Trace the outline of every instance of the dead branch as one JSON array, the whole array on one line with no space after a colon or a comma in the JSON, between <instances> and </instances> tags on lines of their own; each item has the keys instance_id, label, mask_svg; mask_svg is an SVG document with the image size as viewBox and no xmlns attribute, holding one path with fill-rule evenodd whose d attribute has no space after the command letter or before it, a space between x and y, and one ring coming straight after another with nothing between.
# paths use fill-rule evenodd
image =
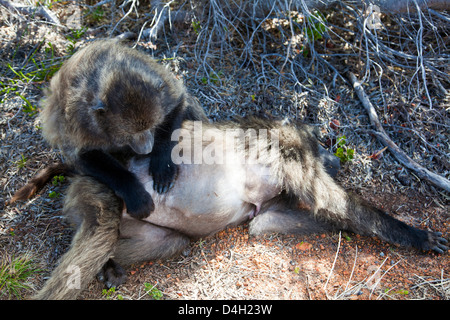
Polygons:
<instances>
[{"instance_id":1,"label":"dead branch","mask_svg":"<svg viewBox=\"0 0 450 320\"><path fill-rule=\"evenodd\" d=\"M354 74L350 72L349 76L351 83L361 102L369 115L371 124L375 127L376 131L371 132L382 142L397 159L402 164L409 169L414 171L417 175L420 178L428 181L434 185L440 187L450 193L450 181L432 172L418 164L414 161L395 144L389 137L379 121L376 111L358 80Z\"/></svg>"},{"instance_id":2,"label":"dead branch","mask_svg":"<svg viewBox=\"0 0 450 320\"><path fill-rule=\"evenodd\" d=\"M20 5L21 4L12 3L6 0L0 0L0 4L9 9L18 11L19 12L23 14L30 15L34 15L39 16L44 18L51 23L56 25L58 26L62 26L59 20L55 14L50 10L47 8L43 6L36 7Z\"/></svg>"},{"instance_id":3,"label":"dead branch","mask_svg":"<svg viewBox=\"0 0 450 320\"><path fill-rule=\"evenodd\" d=\"M281 8L285 6L289 6L297 8L305 7L318 9L320 10L333 8L343 3L348 4L363 5L367 5L371 4L377 6L383 14L391 15L402 14L416 11L417 9L422 10L429 8L442 11L450 9L450 2L446 0L376 0L367 1L363 0L341 1L337 0L292 0L287 2L276 0L254 1L241 1L242 4L253 10L257 17L265 17L275 6Z\"/></svg>"}]
</instances>

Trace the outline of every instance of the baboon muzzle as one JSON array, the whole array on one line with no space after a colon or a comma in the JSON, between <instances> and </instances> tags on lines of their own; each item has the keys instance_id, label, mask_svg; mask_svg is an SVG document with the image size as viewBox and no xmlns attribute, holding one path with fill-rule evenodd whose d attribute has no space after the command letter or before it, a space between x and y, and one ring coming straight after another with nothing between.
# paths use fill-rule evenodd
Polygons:
<instances>
[{"instance_id":1,"label":"baboon muzzle","mask_svg":"<svg viewBox=\"0 0 450 320\"><path fill-rule=\"evenodd\" d=\"M152 151L154 142L154 136L150 129L140 134L133 136L133 138L130 142L129 145L135 153L143 155L148 154Z\"/></svg>"}]
</instances>

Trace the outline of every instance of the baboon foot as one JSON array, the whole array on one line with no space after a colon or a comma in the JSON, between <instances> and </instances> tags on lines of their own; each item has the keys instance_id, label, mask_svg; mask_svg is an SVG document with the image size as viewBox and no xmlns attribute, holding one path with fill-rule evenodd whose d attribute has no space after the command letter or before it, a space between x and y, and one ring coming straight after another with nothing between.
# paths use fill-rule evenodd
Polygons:
<instances>
[{"instance_id":1,"label":"baboon foot","mask_svg":"<svg viewBox=\"0 0 450 320\"><path fill-rule=\"evenodd\" d=\"M103 267L101 271L96 275L99 281L103 282L108 289L114 287L118 287L126 281L126 273L124 269L117 263L110 258Z\"/></svg>"},{"instance_id":2,"label":"baboon foot","mask_svg":"<svg viewBox=\"0 0 450 320\"><path fill-rule=\"evenodd\" d=\"M448 246L446 244L449 242L444 238L442 237L442 233L438 232L428 232L428 241L426 241L422 244L424 250L432 250L436 252L441 254L449 250Z\"/></svg>"}]
</instances>

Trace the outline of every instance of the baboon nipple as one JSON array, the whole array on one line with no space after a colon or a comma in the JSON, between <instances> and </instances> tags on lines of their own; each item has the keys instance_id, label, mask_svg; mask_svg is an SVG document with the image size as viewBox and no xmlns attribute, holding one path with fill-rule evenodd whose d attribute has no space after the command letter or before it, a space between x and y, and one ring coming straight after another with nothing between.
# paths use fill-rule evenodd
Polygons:
<instances>
[{"instance_id":1,"label":"baboon nipple","mask_svg":"<svg viewBox=\"0 0 450 320\"><path fill-rule=\"evenodd\" d=\"M256 204L255 203L254 208L249 217L251 219L255 218L259 213L261 208L261 204Z\"/></svg>"}]
</instances>

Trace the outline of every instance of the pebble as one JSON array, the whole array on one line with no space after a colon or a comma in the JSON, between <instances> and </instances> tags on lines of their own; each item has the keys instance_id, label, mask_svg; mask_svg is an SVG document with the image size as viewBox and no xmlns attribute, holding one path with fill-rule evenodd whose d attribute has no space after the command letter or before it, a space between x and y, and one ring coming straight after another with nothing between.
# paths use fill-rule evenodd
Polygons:
<instances>
[{"instance_id":1,"label":"pebble","mask_svg":"<svg viewBox=\"0 0 450 320\"><path fill-rule=\"evenodd\" d=\"M409 186L411 185L411 181L409 177L405 174L397 174L397 179L401 184L405 186Z\"/></svg>"}]
</instances>

